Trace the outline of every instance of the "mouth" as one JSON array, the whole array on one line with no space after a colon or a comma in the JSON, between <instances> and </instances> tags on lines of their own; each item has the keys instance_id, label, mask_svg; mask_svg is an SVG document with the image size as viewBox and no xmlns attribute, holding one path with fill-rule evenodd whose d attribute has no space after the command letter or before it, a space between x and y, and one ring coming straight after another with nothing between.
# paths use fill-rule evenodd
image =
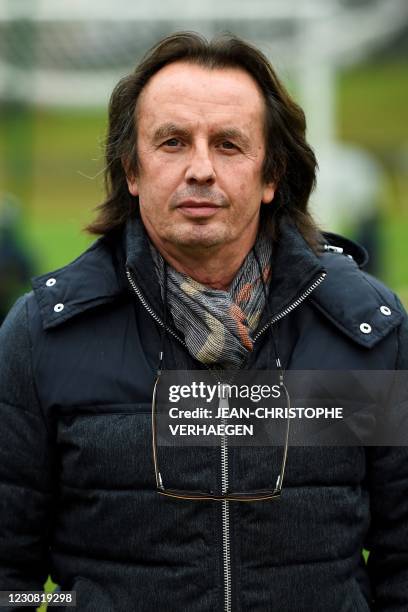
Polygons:
<instances>
[{"instance_id":1,"label":"mouth","mask_svg":"<svg viewBox=\"0 0 408 612\"><path fill-rule=\"evenodd\" d=\"M184 216L200 218L213 216L222 207L212 202L201 200L203 201L189 199L182 202L176 207Z\"/></svg>"}]
</instances>

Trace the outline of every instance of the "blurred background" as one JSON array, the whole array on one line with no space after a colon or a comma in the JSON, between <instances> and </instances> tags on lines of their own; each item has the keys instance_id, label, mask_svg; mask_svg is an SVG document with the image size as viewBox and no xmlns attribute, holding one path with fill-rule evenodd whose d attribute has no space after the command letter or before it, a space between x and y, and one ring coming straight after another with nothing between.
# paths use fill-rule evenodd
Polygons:
<instances>
[{"instance_id":1,"label":"blurred background","mask_svg":"<svg viewBox=\"0 0 408 612\"><path fill-rule=\"evenodd\" d=\"M211 0L204 2L173 0L115 0L56 2L52 0L0 0L0 316L26 287L30 276L60 267L79 254L93 240L81 230L92 217L94 207L103 200L103 151L109 95L118 79L132 69L143 54L158 38L180 29L196 30L209 37L221 31L231 31L258 45L264 51L297 101L304 107L308 122L308 137L317 154L320 167L317 190L311 204L323 229L342 232L365 243L371 255L371 271L391 286L408 305L408 103L408 3L404 0Z\"/></svg>"}]
</instances>

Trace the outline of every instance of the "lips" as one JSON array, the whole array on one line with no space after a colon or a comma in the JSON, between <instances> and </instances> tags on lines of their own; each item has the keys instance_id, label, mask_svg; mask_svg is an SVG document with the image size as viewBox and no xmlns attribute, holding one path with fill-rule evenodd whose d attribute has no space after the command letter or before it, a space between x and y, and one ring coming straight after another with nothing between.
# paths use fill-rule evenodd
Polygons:
<instances>
[{"instance_id":1,"label":"lips","mask_svg":"<svg viewBox=\"0 0 408 612\"><path fill-rule=\"evenodd\" d=\"M218 208L219 206L210 201L201 200L201 201L189 199L182 202L178 205L178 207L199 208L203 207L207 208L209 207L214 208Z\"/></svg>"},{"instance_id":2,"label":"lips","mask_svg":"<svg viewBox=\"0 0 408 612\"><path fill-rule=\"evenodd\" d=\"M214 215L220 207L220 206L213 203L209 201L185 200L179 204L177 208L183 214L187 216L194 217L208 217Z\"/></svg>"}]
</instances>

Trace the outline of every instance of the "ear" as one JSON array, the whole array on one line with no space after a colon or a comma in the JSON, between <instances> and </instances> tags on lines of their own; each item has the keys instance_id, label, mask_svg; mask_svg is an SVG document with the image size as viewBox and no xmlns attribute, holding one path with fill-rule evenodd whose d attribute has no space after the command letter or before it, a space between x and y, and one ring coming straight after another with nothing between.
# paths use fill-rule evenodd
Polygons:
<instances>
[{"instance_id":1,"label":"ear","mask_svg":"<svg viewBox=\"0 0 408 612\"><path fill-rule=\"evenodd\" d=\"M128 185L128 189L131 195L136 196L140 195L139 194L138 188L138 184L135 176L130 176L126 175L127 185Z\"/></svg>"},{"instance_id":2,"label":"ear","mask_svg":"<svg viewBox=\"0 0 408 612\"><path fill-rule=\"evenodd\" d=\"M122 166L125 172L128 189L131 195L136 196L140 195L139 194L137 180L134 172L130 171L129 167L130 165L127 159L122 158Z\"/></svg>"},{"instance_id":3,"label":"ear","mask_svg":"<svg viewBox=\"0 0 408 612\"><path fill-rule=\"evenodd\" d=\"M269 182L271 183L266 183L263 187L262 194L262 198L261 200L263 204L269 204L273 201L276 189L276 183L274 182Z\"/></svg>"}]
</instances>

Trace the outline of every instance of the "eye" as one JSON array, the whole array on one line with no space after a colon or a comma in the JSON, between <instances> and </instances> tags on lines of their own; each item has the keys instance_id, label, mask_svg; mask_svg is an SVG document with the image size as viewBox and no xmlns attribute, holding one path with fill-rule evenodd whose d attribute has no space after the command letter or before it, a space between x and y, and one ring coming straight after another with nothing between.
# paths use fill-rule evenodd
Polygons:
<instances>
[{"instance_id":1,"label":"eye","mask_svg":"<svg viewBox=\"0 0 408 612\"><path fill-rule=\"evenodd\" d=\"M222 141L218 146L218 148L226 152L233 152L237 150L238 149L237 145L230 141Z\"/></svg>"},{"instance_id":2,"label":"eye","mask_svg":"<svg viewBox=\"0 0 408 612\"><path fill-rule=\"evenodd\" d=\"M175 138L171 138L164 142L163 145L171 147L176 147L180 145L181 143L179 139Z\"/></svg>"}]
</instances>

